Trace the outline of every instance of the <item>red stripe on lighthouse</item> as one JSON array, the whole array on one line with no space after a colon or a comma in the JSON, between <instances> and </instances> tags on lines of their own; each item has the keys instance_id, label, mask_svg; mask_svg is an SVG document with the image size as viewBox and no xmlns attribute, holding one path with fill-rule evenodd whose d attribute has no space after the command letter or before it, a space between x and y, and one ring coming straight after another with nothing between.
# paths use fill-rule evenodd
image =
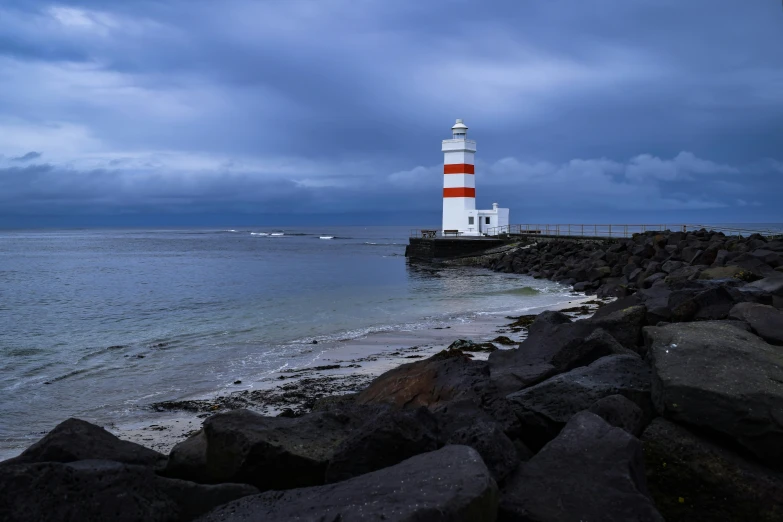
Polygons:
<instances>
[{"instance_id":1,"label":"red stripe on lighthouse","mask_svg":"<svg viewBox=\"0 0 783 522\"><path fill-rule=\"evenodd\" d=\"M445 164L444 167L444 174L474 174L474 165L470 164Z\"/></svg>"},{"instance_id":2,"label":"red stripe on lighthouse","mask_svg":"<svg viewBox=\"0 0 783 522\"><path fill-rule=\"evenodd\" d=\"M461 188L443 188L443 198L456 197L468 197L475 198L475 188Z\"/></svg>"}]
</instances>

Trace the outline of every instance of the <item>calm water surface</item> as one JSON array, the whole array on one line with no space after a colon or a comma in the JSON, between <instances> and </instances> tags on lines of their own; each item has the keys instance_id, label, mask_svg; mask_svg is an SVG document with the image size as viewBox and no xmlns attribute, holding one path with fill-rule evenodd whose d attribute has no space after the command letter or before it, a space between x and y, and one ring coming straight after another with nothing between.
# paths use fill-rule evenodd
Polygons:
<instances>
[{"instance_id":1,"label":"calm water surface","mask_svg":"<svg viewBox=\"0 0 783 522\"><path fill-rule=\"evenodd\" d=\"M509 313L568 300L570 289L551 282L469 268L434 270L407 264L403 255L409 229L394 227L207 230L203 229L135 230L0 231L0 450L23 446L70 415L104 423L133 419L151 402L217 392L239 379L251 383L280 368L307 366L318 354L311 341L320 340L320 346L334 346L330 341L366 336L378 331L421 329L472 318L481 313ZM283 231L283 236L259 235Z\"/></svg>"}]
</instances>

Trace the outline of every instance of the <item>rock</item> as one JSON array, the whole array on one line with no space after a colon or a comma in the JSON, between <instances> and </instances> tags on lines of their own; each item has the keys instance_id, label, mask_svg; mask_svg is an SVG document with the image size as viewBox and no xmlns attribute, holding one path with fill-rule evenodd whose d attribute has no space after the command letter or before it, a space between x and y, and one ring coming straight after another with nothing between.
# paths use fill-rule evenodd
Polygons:
<instances>
[{"instance_id":1,"label":"rock","mask_svg":"<svg viewBox=\"0 0 783 522\"><path fill-rule=\"evenodd\" d=\"M598 281L603 278L609 277L611 274L611 268L607 266L602 266L600 267L594 268L588 272L588 280L592 283Z\"/></svg>"},{"instance_id":2,"label":"rock","mask_svg":"<svg viewBox=\"0 0 783 522\"><path fill-rule=\"evenodd\" d=\"M223 504L258 492L255 488L242 484L201 485L157 476L150 467L138 466L103 460L83 460L69 463L49 462L0 466L0 519L14 522L111 520L116 522L131 521L188 521Z\"/></svg>"},{"instance_id":3,"label":"rock","mask_svg":"<svg viewBox=\"0 0 783 522\"><path fill-rule=\"evenodd\" d=\"M619 333L627 343L633 337L641 334L641 325L635 322L638 310L626 309L596 320L588 320L560 322L568 317L558 312L541 314L529 328L528 338L515 350L506 350L492 353L489 358L491 378L499 394L504 395L538 383L558 373L589 364L603 356L625 351L610 332Z\"/></svg>"},{"instance_id":4,"label":"rock","mask_svg":"<svg viewBox=\"0 0 783 522\"><path fill-rule=\"evenodd\" d=\"M649 288L655 284L656 282L664 280L667 276L667 274L663 272L656 272L649 276L644 279L641 286L644 288Z\"/></svg>"},{"instance_id":5,"label":"rock","mask_svg":"<svg viewBox=\"0 0 783 522\"><path fill-rule=\"evenodd\" d=\"M751 252L750 254L763 262L773 268L783 265L783 257L777 252L772 251L767 249L758 249Z\"/></svg>"},{"instance_id":6,"label":"rock","mask_svg":"<svg viewBox=\"0 0 783 522\"><path fill-rule=\"evenodd\" d=\"M168 477L179 478L187 477L187 480L202 483L208 483L212 481L207 468L207 440L203 430L199 430L199 432L191 436L184 441L179 443L172 448L168 462L166 467L161 474Z\"/></svg>"},{"instance_id":7,"label":"rock","mask_svg":"<svg viewBox=\"0 0 783 522\"><path fill-rule=\"evenodd\" d=\"M503 427L491 416L467 400L442 406L435 413L438 423L441 443L447 445L463 445L470 446L478 452L487 466L496 482L503 481L520 463L520 452L515 445L504 432ZM529 452L525 446L521 453Z\"/></svg>"},{"instance_id":8,"label":"rock","mask_svg":"<svg viewBox=\"0 0 783 522\"><path fill-rule=\"evenodd\" d=\"M734 295L723 285L710 287L704 290L689 288L673 292L668 300L668 306L671 310L671 321L676 322L725 319L735 303Z\"/></svg>"},{"instance_id":9,"label":"rock","mask_svg":"<svg viewBox=\"0 0 783 522\"><path fill-rule=\"evenodd\" d=\"M621 429L612 427L599 417L589 412L582 412L572 418L559 435L513 475L502 491L499 521L574 522L584 521L619 522L663 522L663 518L657 511L647 491L641 442Z\"/></svg>"},{"instance_id":10,"label":"rock","mask_svg":"<svg viewBox=\"0 0 783 522\"><path fill-rule=\"evenodd\" d=\"M519 344L506 336L499 336L492 340L493 343L496 343L504 345L512 345Z\"/></svg>"},{"instance_id":11,"label":"rock","mask_svg":"<svg viewBox=\"0 0 783 522\"><path fill-rule=\"evenodd\" d=\"M658 413L668 419L711 430L732 439L760 458L773 465L783 465L783 352L757 337L738 328L718 322L699 322L695 323L677 323L659 327L647 327L644 331L653 373L652 386L652 399Z\"/></svg>"},{"instance_id":12,"label":"rock","mask_svg":"<svg viewBox=\"0 0 783 522\"><path fill-rule=\"evenodd\" d=\"M773 275L773 276L761 279L746 285L743 289L754 288L777 297L783 297L783 276L779 275Z\"/></svg>"},{"instance_id":13,"label":"rock","mask_svg":"<svg viewBox=\"0 0 783 522\"><path fill-rule=\"evenodd\" d=\"M628 295L628 291L625 285L614 283L608 283L603 285L597 290L596 295L599 298L605 298L609 297L622 298L626 297Z\"/></svg>"},{"instance_id":14,"label":"rock","mask_svg":"<svg viewBox=\"0 0 783 522\"><path fill-rule=\"evenodd\" d=\"M666 283L670 283L695 279L698 277L702 270L707 267L703 266L685 266L670 273L665 279Z\"/></svg>"},{"instance_id":15,"label":"rock","mask_svg":"<svg viewBox=\"0 0 783 522\"><path fill-rule=\"evenodd\" d=\"M327 466L335 450L361 423L358 414L352 417L341 413L325 412L313 413L294 418L268 417L246 410L241 409L211 416L204 422L203 433L196 435L174 447L165 472L167 476L210 483L231 482L252 484L261 490L274 489L284 489L323 484ZM206 446L206 458L198 458L198 451ZM205 469L197 468L201 462L205 462Z\"/></svg>"},{"instance_id":16,"label":"rock","mask_svg":"<svg viewBox=\"0 0 783 522\"><path fill-rule=\"evenodd\" d=\"M683 262L671 260L663 263L661 268L663 272L669 274L677 270L683 266Z\"/></svg>"},{"instance_id":17,"label":"rock","mask_svg":"<svg viewBox=\"0 0 783 522\"><path fill-rule=\"evenodd\" d=\"M512 394L507 397L523 425L522 436L523 442L532 449L538 449L554 437L573 415L583 410L588 409L599 400L611 395L620 394L638 405L648 418L652 409L650 401L650 368L638 356L620 355L600 358L587 367L578 368L551 378L541 383Z\"/></svg>"},{"instance_id":18,"label":"rock","mask_svg":"<svg viewBox=\"0 0 783 522\"><path fill-rule=\"evenodd\" d=\"M701 272L698 279L706 280L735 278L739 274L742 272L742 268L735 265L730 266L709 268Z\"/></svg>"},{"instance_id":19,"label":"rock","mask_svg":"<svg viewBox=\"0 0 783 522\"><path fill-rule=\"evenodd\" d=\"M604 397L593 404L588 411L600 417L610 425L616 427L623 429L630 434L639 437L644 429L644 413L638 405L621 395L617 394Z\"/></svg>"},{"instance_id":20,"label":"rock","mask_svg":"<svg viewBox=\"0 0 783 522\"><path fill-rule=\"evenodd\" d=\"M427 359L402 365L379 376L364 390L357 395L356 400L357 404L390 404L397 408L416 408L423 406L434 408L440 404L454 400L471 399L478 400L483 391L489 384L489 367L487 361L474 361L464 355L454 354L444 351ZM512 350L494 351L490 356L511 352Z\"/></svg>"},{"instance_id":21,"label":"rock","mask_svg":"<svg viewBox=\"0 0 783 522\"><path fill-rule=\"evenodd\" d=\"M773 268L762 260L750 254L746 253L735 258L732 263L742 268L744 275L740 278L749 282L768 277L773 276L775 273Z\"/></svg>"},{"instance_id":22,"label":"rock","mask_svg":"<svg viewBox=\"0 0 783 522\"><path fill-rule=\"evenodd\" d=\"M356 477L340 483L283 492L269 492L242 499L220 507L200 519L199 522L266 520L278 522L353 522L371 520L383 520L389 522L410 522L426 520L464 522L491 522L496 519L498 496L497 486L478 453L467 446L446 446L440 450L416 456L394 466Z\"/></svg>"},{"instance_id":23,"label":"rock","mask_svg":"<svg viewBox=\"0 0 783 522\"><path fill-rule=\"evenodd\" d=\"M593 314L592 318L598 318L607 316L619 310L623 310L641 304L638 295L632 295L627 297L618 299L602 306Z\"/></svg>"},{"instance_id":24,"label":"rock","mask_svg":"<svg viewBox=\"0 0 783 522\"><path fill-rule=\"evenodd\" d=\"M783 311L777 309L771 306L753 303L739 303L732 308L729 314L730 318L743 321L749 325L752 331L769 343L774 345L783 346Z\"/></svg>"},{"instance_id":25,"label":"rock","mask_svg":"<svg viewBox=\"0 0 783 522\"><path fill-rule=\"evenodd\" d=\"M783 515L783 475L746 460L727 450L695 435L686 429L662 418L656 418L645 431L642 437L648 486L659 510L668 522L723 522L746 521L771 522L780 520Z\"/></svg>"},{"instance_id":26,"label":"rock","mask_svg":"<svg viewBox=\"0 0 783 522\"><path fill-rule=\"evenodd\" d=\"M404 411L384 409L372 416L337 447L329 461L325 477L327 483L342 481L359 475L397 464L410 457L423 453L436 450L438 446L436 420L432 413L423 406L417 409Z\"/></svg>"},{"instance_id":27,"label":"rock","mask_svg":"<svg viewBox=\"0 0 783 522\"><path fill-rule=\"evenodd\" d=\"M131 442L121 440L103 428L79 419L70 418L58 425L42 439L28 448L19 456L1 463L5 465L10 464L53 462L67 463L82 460L110 460L127 464L132 464L157 468L166 465L166 457L160 453Z\"/></svg>"},{"instance_id":28,"label":"rock","mask_svg":"<svg viewBox=\"0 0 783 522\"><path fill-rule=\"evenodd\" d=\"M588 281L583 281L577 283L573 285L573 290L576 292L586 292L596 288L596 283Z\"/></svg>"},{"instance_id":29,"label":"rock","mask_svg":"<svg viewBox=\"0 0 783 522\"><path fill-rule=\"evenodd\" d=\"M625 308L606 315L595 315L586 321L591 326L605 329L610 334L623 346L628 349L634 350L642 343L642 329L645 324L646 309L644 305L638 305Z\"/></svg>"}]
</instances>

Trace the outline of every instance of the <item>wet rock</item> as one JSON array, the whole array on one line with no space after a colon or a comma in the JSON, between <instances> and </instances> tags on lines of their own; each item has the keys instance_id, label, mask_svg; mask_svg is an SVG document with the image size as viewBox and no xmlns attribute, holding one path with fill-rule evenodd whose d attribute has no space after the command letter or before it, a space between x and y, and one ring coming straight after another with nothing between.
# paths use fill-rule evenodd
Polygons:
<instances>
[{"instance_id":1,"label":"wet rock","mask_svg":"<svg viewBox=\"0 0 783 522\"><path fill-rule=\"evenodd\" d=\"M641 443L622 429L612 427L599 417L589 412L582 412L572 418L559 435L513 475L502 491L498 521L575 522L582 521L621 522L664 522L647 491Z\"/></svg>"},{"instance_id":2,"label":"wet rock","mask_svg":"<svg viewBox=\"0 0 783 522\"><path fill-rule=\"evenodd\" d=\"M771 522L783 519L783 474L770 470L748 460L691 432L685 428L661 418L656 418L642 435L648 486L659 510L668 522L725 522L746 521Z\"/></svg>"},{"instance_id":3,"label":"wet rock","mask_svg":"<svg viewBox=\"0 0 783 522\"><path fill-rule=\"evenodd\" d=\"M718 320L727 318L729 312L735 303L734 297L726 286L716 285L705 289L697 288L687 288L672 293L668 300L668 306L671 310L671 322L679 322L705 320Z\"/></svg>"},{"instance_id":4,"label":"wet rock","mask_svg":"<svg viewBox=\"0 0 783 522\"><path fill-rule=\"evenodd\" d=\"M356 477L343 482L319 487L306 488L283 492L274 491L242 499L223 506L201 518L199 522L224 522L254 520L273 520L277 522L303 522L384 520L390 522L410 522L422 520L464 522L491 522L496 519L498 496L497 486L478 453L467 446L446 446L440 450L416 456L394 466Z\"/></svg>"},{"instance_id":5,"label":"wet rock","mask_svg":"<svg viewBox=\"0 0 783 522\"><path fill-rule=\"evenodd\" d=\"M506 336L499 336L492 340L493 343L495 343L503 345L512 345L519 344Z\"/></svg>"},{"instance_id":6,"label":"wet rock","mask_svg":"<svg viewBox=\"0 0 783 522\"><path fill-rule=\"evenodd\" d=\"M166 465L166 457L160 453L131 442L121 440L103 428L79 419L70 418L58 425L42 439L28 448L18 457L5 461L2 465L11 464L53 462L67 463L82 460L110 460L118 462L158 468Z\"/></svg>"},{"instance_id":7,"label":"wet rock","mask_svg":"<svg viewBox=\"0 0 783 522\"><path fill-rule=\"evenodd\" d=\"M464 352L492 352L497 350L498 348L490 342L482 343L476 343L471 340L466 340L460 339L450 344L447 350L460 350Z\"/></svg>"},{"instance_id":8,"label":"wet rock","mask_svg":"<svg viewBox=\"0 0 783 522\"><path fill-rule=\"evenodd\" d=\"M342 481L366 473L397 464L410 457L438 449L437 423L432 413L425 407L409 411L382 409L372 415L335 448L326 470L326 483Z\"/></svg>"},{"instance_id":9,"label":"wet rock","mask_svg":"<svg viewBox=\"0 0 783 522\"><path fill-rule=\"evenodd\" d=\"M198 430L200 431L174 446L171 451L167 466L161 473L164 476L175 478L185 478L193 482L206 483L212 482L210 475L207 468L207 440L203 430Z\"/></svg>"},{"instance_id":10,"label":"wet rock","mask_svg":"<svg viewBox=\"0 0 783 522\"><path fill-rule=\"evenodd\" d=\"M226 484L207 486L157 476L151 468L103 460L83 460L76 462L65 463L53 462L0 466L0 519L17 522L60 521L162 521L188 521L223 504L259 492L255 488L242 484Z\"/></svg>"},{"instance_id":11,"label":"wet rock","mask_svg":"<svg viewBox=\"0 0 783 522\"><path fill-rule=\"evenodd\" d=\"M760 458L773 465L783 465L783 352L756 336L729 325L712 321L708 322L670 324L665 326L644 328L653 370L652 399L658 413L668 419L711 430L732 439Z\"/></svg>"},{"instance_id":12,"label":"wet rock","mask_svg":"<svg viewBox=\"0 0 783 522\"><path fill-rule=\"evenodd\" d=\"M640 436L644 428L645 415L641 408L636 404L622 395L617 394L605 397L597 401L587 410L600 417L610 425L616 427L624 429L628 433L637 437Z\"/></svg>"},{"instance_id":13,"label":"wet rock","mask_svg":"<svg viewBox=\"0 0 783 522\"><path fill-rule=\"evenodd\" d=\"M509 395L508 399L514 408L523 426L522 433L522 441L534 450L541 447L554 437L573 415L592 406L599 400L609 396L619 394L630 400L640 407L647 418L651 416L650 389L650 368L637 356L620 355L601 358L586 367L578 368L551 378L539 384Z\"/></svg>"},{"instance_id":14,"label":"wet rock","mask_svg":"<svg viewBox=\"0 0 783 522\"><path fill-rule=\"evenodd\" d=\"M776 345L783 346L783 311L777 309L773 307L754 303L739 303L732 308L729 314L730 318L743 321L749 325L752 331L769 343Z\"/></svg>"}]
</instances>

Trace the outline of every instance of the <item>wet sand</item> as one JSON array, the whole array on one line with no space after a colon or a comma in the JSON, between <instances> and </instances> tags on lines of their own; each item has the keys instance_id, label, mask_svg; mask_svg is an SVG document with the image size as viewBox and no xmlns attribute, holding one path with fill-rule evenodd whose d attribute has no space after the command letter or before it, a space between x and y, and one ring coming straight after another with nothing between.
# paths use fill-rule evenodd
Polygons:
<instances>
[{"instance_id":1,"label":"wet sand","mask_svg":"<svg viewBox=\"0 0 783 522\"><path fill-rule=\"evenodd\" d=\"M150 407L149 418L134 423L104 426L122 439L133 441L166 454L172 447L200 429L204 419L214 414L238 408L247 408L266 415L288 414L295 415L309 411L315 401L324 397L358 392L379 375L402 364L426 358L446 348L457 339L466 339L479 343L491 341L499 336L506 336L516 343L523 341L526 335L524 329L509 327L513 319L502 315L486 314L468 322L457 322L447 327L412 331L382 332L324 347L322 353L306 367L282 369L252 383L236 382L234 390L218 394L157 403ZM563 310L578 307L582 309L567 313L576 319L587 317L597 308L598 303L593 296L575 295L571 300L558 305L527 310L524 315L534 315L547 310ZM490 355L486 352L470 353L476 360L485 359ZM506 346L494 343L500 349L514 348L517 344Z\"/></svg>"}]
</instances>

